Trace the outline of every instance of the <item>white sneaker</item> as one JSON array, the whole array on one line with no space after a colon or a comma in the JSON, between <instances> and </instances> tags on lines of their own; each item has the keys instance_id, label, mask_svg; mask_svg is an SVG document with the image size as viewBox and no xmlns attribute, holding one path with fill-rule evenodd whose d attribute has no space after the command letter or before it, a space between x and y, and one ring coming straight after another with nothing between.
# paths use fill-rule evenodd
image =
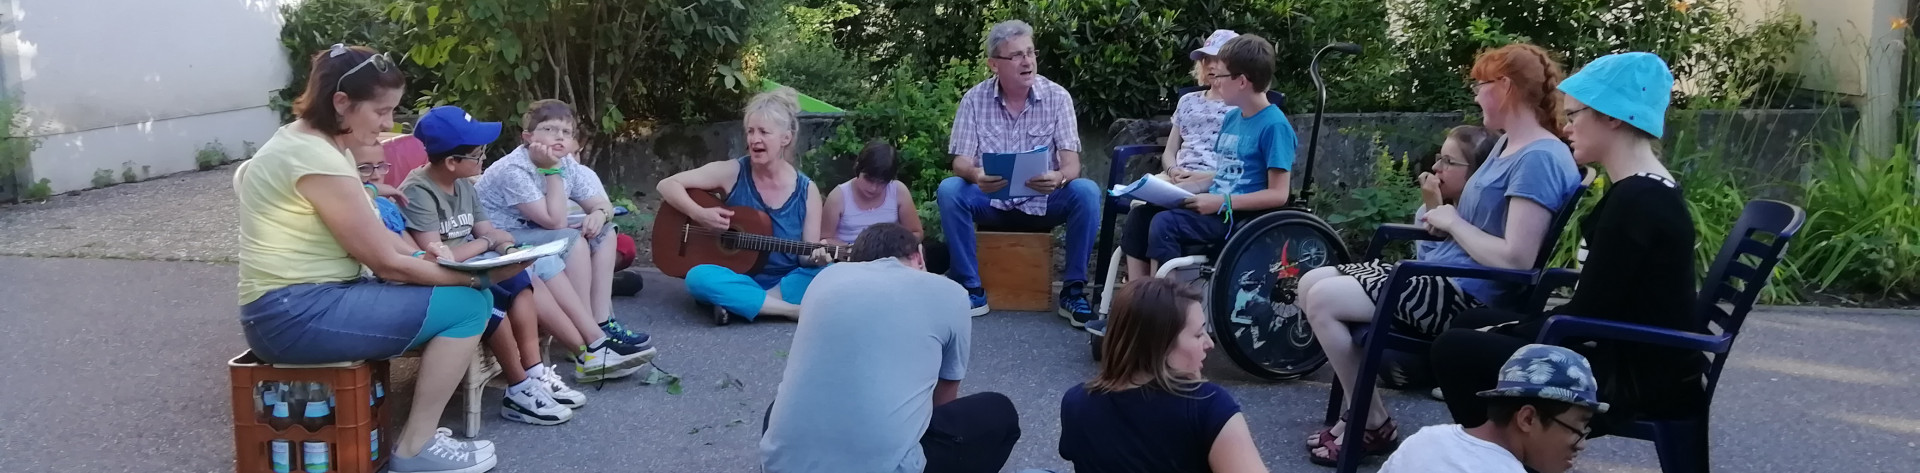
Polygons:
<instances>
[{"instance_id":1,"label":"white sneaker","mask_svg":"<svg viewBox=\"0 0 1920 473\"><path fill-rule=\"evenodd\" d=\"M623 344L609 337L603 341L599 349L589 351L576 358L576 383L590 383L608 379L622 378L636 373L658 353L656 348L639 349Z\"/></svg>"},{"instance_id":2,"label":"white sneaker","mask_svg":"<svg viewBox=\"0 0 1920 473\"><path fill-rule=\"evenodd\" d=\"M562 377L550 366L542 370L541 376L537 377L538 384L545 388L551 398L560 405L573 409L583 408L587 400L584 394L572 389L563 382Z\"/></svg>"},{"instance_id":3,"label":"white sneaker","mask_svg":"<svg viewBox=\"0 0 1920 473\"><path fill-rule=\"evenodd\" d=\"M561 405L548 395L547 390L538 380L530 379L518 385L518 389L510 386L502 400L501 417L511 420L537 425L557 425L569 421L573 416L573 410Z\"/></svg>"},{"instance_id":4,"label":"white sneaker","mask_svg":"<svg viewBox=\"0 0 1920 473\"><path fill-rule=\"evenodd\" d=\"M480 473L492 470L498 461L492 451L478 452L462 449L464 442L454 441L452 443L440 442L437 438L435 442L427 444L416 456L404 457L394 453L390 458L387 467L388 471L395 473Z\"/></svg>"},{"instance_id":5,"label":"white sneaker","mask_svg":"<svg viewBox=\"0 0 1920 473\"><path fill-rule=\"evenodd\" d=\"M490 456L494 454L495 448L492 442L485 440L462 441L454 438L452 429L440 426L436 431L434 443L448 446L448 447L477 453L483 456Z\"/></svg>"}]
</instances>

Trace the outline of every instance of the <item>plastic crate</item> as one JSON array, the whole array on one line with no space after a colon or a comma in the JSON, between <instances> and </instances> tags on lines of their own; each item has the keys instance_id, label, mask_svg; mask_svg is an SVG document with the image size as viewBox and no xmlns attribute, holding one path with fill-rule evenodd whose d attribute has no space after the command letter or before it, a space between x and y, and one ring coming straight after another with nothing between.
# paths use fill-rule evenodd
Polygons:
<instances>
[{"instance_id":1,"label":"plastic crate","mask_svg":"<svg viewBox=\"0 0 1920 473\"><path fill-rule=\"evenodd\" d=\"M321 441L329 443L329 472L346 473L375 473L384 466L391 451L393 429L386 429L389 398L374 399L373 387L376 381L390 389L388 362L383 360L317 365L273 365L262 362L250 350L229 361L234 418L235 466L237 473L272 473L271 442L277 439L291 442L290 461L294 472L304 472L302 441ZM277 430L269 424L265 412L260 409L258 385L263 382L316 382L325 384L333 397L333 422L314 431L298 424ZM379 445L373 445L373 435L377 430Z\"/></svg>"}]
</instances>

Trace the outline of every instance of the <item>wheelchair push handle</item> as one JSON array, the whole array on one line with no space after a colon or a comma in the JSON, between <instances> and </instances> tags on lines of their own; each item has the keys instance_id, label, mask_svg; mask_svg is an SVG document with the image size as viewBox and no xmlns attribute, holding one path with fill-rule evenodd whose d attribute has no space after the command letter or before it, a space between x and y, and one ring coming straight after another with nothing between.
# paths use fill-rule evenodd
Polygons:
<instances>
[{"instance_id":1,"label":"wheelchair push handle","mask_svg":"<svg viewBox=\"0 0 1920 473\"><path fill-rule=\"evenodd\" d=\"M1346 42L1334 42L1325 46L1315 53L1310 63L1309 72L1318 94L1318 102L1315 112L1307 149L1307 156L1301 170L1305 175L1303 184L1295 203L1301 208L1310 210L1309 204L1312 194L1314 176L1313 169L1318 149L1318 142L1327 100L1326 86L1319 72L1319 65L1321 58L1331 52L1337 52L1352 55L1357 55L1363 53L1363 48L1358 44Z\"/></svg>"}]
</instances>

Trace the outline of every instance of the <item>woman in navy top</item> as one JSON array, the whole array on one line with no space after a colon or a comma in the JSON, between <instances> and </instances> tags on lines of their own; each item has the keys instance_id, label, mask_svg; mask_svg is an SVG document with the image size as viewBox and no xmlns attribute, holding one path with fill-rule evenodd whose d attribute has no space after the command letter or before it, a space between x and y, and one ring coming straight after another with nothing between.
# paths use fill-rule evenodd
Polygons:
<instances>
[{"instance_id":1,"label":"woman in navy top","mask_svg":"<svg viewBox=\"0 0 1920 473\"><path fill-rule=\"evenodd\" d=\"M1205 381L1199 374L1207 350L1214 344L1207 332L1199 294L1187 286L1166 279L1148 278L1130 282L1117 298L1102 347L1103 355L1099 373L1093 380L1071 387L1062 399L1059 455L1072 463L1077 473L1146 472L1195 472L1266 473L1239 404L1222 387Z\"/></svg>"}]
</instances>

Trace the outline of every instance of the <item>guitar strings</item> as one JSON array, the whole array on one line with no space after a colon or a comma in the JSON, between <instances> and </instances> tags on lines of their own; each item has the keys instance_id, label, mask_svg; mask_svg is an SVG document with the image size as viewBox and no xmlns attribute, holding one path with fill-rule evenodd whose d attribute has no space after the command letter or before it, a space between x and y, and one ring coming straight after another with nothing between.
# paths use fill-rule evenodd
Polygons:
<instances>
[{"instance_id":1,"label":"guitar strings","mask_svg":"<svg viewBox=\"0 0 1920 473\"><path fill-rule=\"evenodd\" d=\"M732 230L720 230L690 225L683 225L684 229L696 234L734 239L734 243L751 243L770 246L774 249L796 249L800 251L785 251L791 253L802 253L821 248L838 251L840 247L825 244L801 242Z\"/></svg>"}]
</instances>

